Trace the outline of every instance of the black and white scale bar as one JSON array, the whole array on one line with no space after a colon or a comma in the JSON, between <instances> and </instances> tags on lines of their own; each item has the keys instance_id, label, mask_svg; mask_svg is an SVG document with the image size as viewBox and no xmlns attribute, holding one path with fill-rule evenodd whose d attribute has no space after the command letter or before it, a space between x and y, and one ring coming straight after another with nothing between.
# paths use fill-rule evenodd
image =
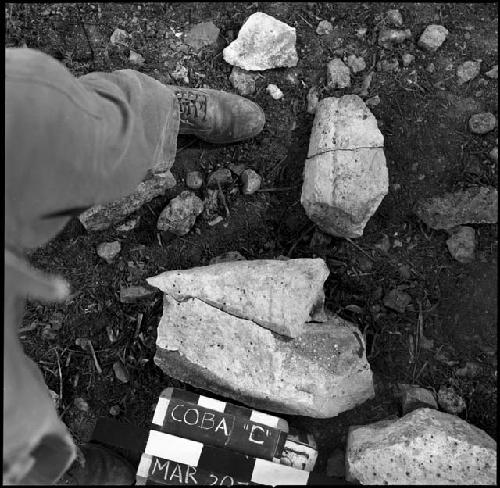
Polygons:
<instances>
[{"instance_id":1,"label":"black and white scale bar","mask_svg":"<svg viewBox=\"0 0 500 488\"><path fill-rule=\"evenodd\" d=\"M155 427L163 432L217 447L225 447L251 456L280 462L288 434L276 426L288 429L287 422L277 417L203 396L172 388L168 388L161 393L152 422Z\"/></svg>"},{"instance_id":2,"label":"black and white scale bar","mask_svg":"<svg viewBox=\"0 0 500 488\"><path fill-rule=\"evenodd\" d=\"M336 484L334 479L323 477L319 475L262 459L256 458L223 448L208 446L196 441L182 438L151 429L149 435L144 454L151 458L155 457L163 460L198 468L209 473L221 473L241 482L250 482L270 486L283 485ZM141 479L148 478L150 473L145 472L146 460L141 469L141 463L137 475ZM150 462L148 469L152 468Z\"/></svg>"}]
</instances>

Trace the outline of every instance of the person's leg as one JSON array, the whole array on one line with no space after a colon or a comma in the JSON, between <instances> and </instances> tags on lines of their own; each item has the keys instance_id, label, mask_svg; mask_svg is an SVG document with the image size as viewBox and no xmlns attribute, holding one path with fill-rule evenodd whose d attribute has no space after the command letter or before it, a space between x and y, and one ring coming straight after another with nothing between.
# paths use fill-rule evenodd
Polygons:
<instances>
[{"instance_id":1,"label":"person's leg","mask_svg":"<svg viewBox=\"0 0 500 488\"><path fill-rule=\"evenodd\" d=\"M93 73L76 79L59 63L43 53L28 49L6 49L5 138L5 262L6 266L4 296L4 483L50 483L56 480L75 457L75 449L64 424L58 419L40 372L24 355L17 333L26 296L48 300L62 299L67 292L60 282L29 269L20 257L23 249L37 247L45 243L63 228L73 213L95 204L107 202L130 193L149 169L159 172L167 171L173 165L178 128L213 142L232 142L256 135L263 127L265 118L260 108L241 97L211 90L196 90L166 86L147 76L132 70L121 70L109 74ZM179 122L180 105L183 116Z\"/></svg>"}]
</instances>

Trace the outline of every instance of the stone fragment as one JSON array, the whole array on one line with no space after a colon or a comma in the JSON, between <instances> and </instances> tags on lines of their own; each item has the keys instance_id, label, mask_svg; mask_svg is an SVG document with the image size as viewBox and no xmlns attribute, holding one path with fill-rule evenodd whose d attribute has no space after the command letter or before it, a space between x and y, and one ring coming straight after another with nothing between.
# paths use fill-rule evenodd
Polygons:
<instances>
[{"instance_id":1,"label":"stone fragment","mask_svg":"<svg viewBox=\"0 0 500 488\"><path fill-rule=\"evenodd\" d=\"M295 338L307 328L312 310L324 301L323 284L329 272L323 259L293 259L286 262L274 260L258 260L233 262L197 267L187 270L168 271L157 276L147 279L148 283L179 300L190 298L196 298L231 315L250 320L277 333ZM269 304L270 299L274 305Z\"/></svg>"},{"instance_id":2,"label":"stone fragment","mask_svg":"<svg viewBox=\"0 0 500 488\"><path fill-rule=\"evenodd\" d=\"M486 76L493 79L498 79L498 65L495 65L493 68L485 73Z\"/></svg>"},{"instance_id":3,"label":"stone fragment","mask_svg":"<svg viewBox=\"0 0 500 488\"><path fill-rule=\"evenodd\" d=\"M115 224L120 222L129 215L141 208L144 204L159 196L164 194L168 189L173 188L176 184L175 178L168 170L166 173L156 174L141 182L132 194L106 204L99 204L92 207L81 214L78 218L87 231L97 231L104 230Z\"/></svg>"},{"instance_id":4,"label":"stone fragment","mask_svg":"<svg viewBox=\"0 0 500 488\"><path fill-rule=\"evenodd\" d=\"M317 106L319 102L319 91L317 87L311 87L308 93L307 98L307 113L311 114L315 114Z\"/></svg>"},{"instance_id":5,"label":"stone fragment","mask_svg":"<svg viewBox=\"0 0 500 488\"><path fill-rule=\"evenodd\" d=\"M180 64L177 64L175 69L174 71L170 73L170 75L174 80L178 82L182 82L187 85L189 84L188 69L188 68Z\"/></svg>"},{"instance_id":6,"label":"stone fragment","mask_svg":"<svg viewBox=\"0 0 500 488\"><path fill-rule=\"evenodd\" d=\"M398 71L399 67L399 61L395 58L391 59L385 59L381 61L377 62L377 69L378 71L389 72L393 72Z\"/></svg>"},{"instance_id":7,"label":"stone fragment","mask_svg":"<svg viewBox=\"0 0 500 488\"><path fill-rule=\"evenodd\" d=\"M238 91L240 95L245 96L251 95L255 92L256 88L255 79L255 75L238 67L234 67L230 75L229 79L233 87Z\"/></svg>"},{"instance_id":8,"label":"stone fragment","mask_svg":"<svg viewBox=\"0 0 500 488\"><path fill-rule=\"evenodd\" d=\"M408 294L401 290L397 288L390 290L384 298L384 306L400 313L404 313L407 307L411 302L411 298Z\"/></svg>"},{"instance_id":9,"label":"stone fragment","mask_svg":"<svg viewBox=\"0 0 500 488\"><path fill-rule=\"evenodd\" d=\"M130 62L137 65L141 65L144 64L145 60L145 58L140 54L134 51L130 50L129 59Z\"/></svg>"},{"instance_id":10,"label":"stone fragment","mask_svg":"<svg viewBox=\"0 0 500 488\"><path fill-rule=\"evenodd\" d=\"M410 386L404 390L401 398L402 412L403 416L409 413L418 408L427 408L438 409L437 403L432 392L428 390L423 388Z\"/></svg>"},{"instance_id":11,"label":"stone fragment","mask_svg":"<svg viewBox=\"0 0 500 488\"><path fill-rule=\"evenodd\" d=\"M187 173L186 178L186 185L189 189L194 190L200 189L203 184L203 175L198 171L191 171Z\"/></svg>"},{"instance_id":12,"label":"stone fragment","mask_svg":"<svg viewBox=\"0 0 500 488\"><path fill-rule=\"evenodd\" d=\"M455 371L455 375L460 377L471 378L476 378L482 374L484 370L483 366L477 362L466 362L465 367L460 368Z\"/></svg>"},{"instance_id":13,"label":"stone fragment","mask_svg":"<svg viewBox=\"0 0 500 488\"><path fill-rule=\"evenodd\" d=\"M388 49L394 44L399 44L403 42L412 38L412 32L408 29L404 30L392 29L382 29L379 34L378 40L378 44L382 47Z\"/></svg>"},{"instance_id":14,"label":"stone fragment","mask_svg":"<svg viewBox=\"0 0 500 488\"><path fill-rule=\"evenodd\" d=\"M481 61L466 61L457 67L456 73L458 78L458 84L461 85L476 78L480 73L480 69Z\"/></svg>"},{"instance_id":15,"label":"stone fragment","mask_svg":"<svg viewBox=\"0 0 500 488\"><path fill-rule=\"evenodd\" d=\"M220 168L210 174L207 184L208 188L216 189L220 186L222 187L226 187L232 184L232 177L230 169L226 168Z\"/></svg>"},{"instance_id":16,"label":"stone fragment","mask_svg":"<svg viewBox=\"0 0 500 488\"><path fill-rule=\"evenodd\" d=\"M435 72L435 67L434 63L429 63L426 68L426 71L432 74L433 73Z\"/></svg>"},{"instance_id":17,"label":"stone fragment","mask_svg":"<svg viewBox=\"0 0 500 488\"><path fill-rule=\"evenodd\" d=\"M209 261L209 265L220 263L236 261L243 261L247 259L237 251L230 251L228 252L223 254L215 257L213 258Z\"/></svg>"},{"instance_id":18,"label":"stone fragment","mask_svg":"<svg viewBox=\"0 0 500 488\"><path fill-rule=\"evenodd\" d=\"M380 104L380 97L377 95L375 95L375 96L368 99L365 102L368 107L374 107Z\"/></svg>"},{"instance_id":19,"label":"stone fragment","mask_svg":"<svg viewBox=\"0 0 500 488\"><path fill-rule=\"evenodd\" d=\"M387 20L393 25L397 27L401 27L403 25L403 21L402 14L396 9L390 9L392 10L388 10L386 16L387 16Z\"/></svg>"},{"instance_id":20,"label":"stone fragment","mask_svg":"<svg viewBox=\"0 0 500 488\"><path fill-rule=\"evenodd\" d=\"M76 397L73 402L74 406L79 410L83 412L88 412L89 410L89 406L86 400L80 397Z\"/></svg>"},{"instance_id":21,"label":"stone fragment","mask_svg":"<svg viewBox=\"0 0 500 488\"><path fill-rule=\"evenodd\" d=\"M114 241L112 242L108 242L102 243L97 246L97 254L109 264L111 264L116 256L120 253L121 245L119 241Z\"/></svg>"},{"instance_id":22,"label":"stone fragment","mask_svg":"<svg viewBox=\"0 0 500 488\"><path fill-rule=\"evenodd\" d=\"M333 31L333 25L327 20L324 20L320 21L316 29L316 33L319 35L328 35L332 33Z\"/></svg>"},{"instance_id":23,"label":"stone fragment","mask_svg":"<svg viewBox=\"0 0 500 488\"><path fill-rule=\"evenodd\" d=\"M497 163L498 163L498 147L494 147L489 153L489 157L492 162Z\"/></svg>"},{"instance_id":24,"label":"stone fragment","mask_svg":"<svg viewBox=\"0 0 500 488\"><path fill-rule=\"evenodd\" d=\"M450 253L454 259L464 264L472 262L474 259L476 243L475 242L475 230L471 227L461 226L453 230L452 234L446 242Z\"/></svg>"},{"instance_id":25,"label":"stone fragment","mask_svg":"<svg viewBox=\"0 0 500 488\"><path fill-rule=\"evenodd\" d=\"M415 207L415 214L430 227L437 230L443 229L448 230L462 224L471 223L475 224L484 223L497 223L498 217L498 198L497 189L490 187L474 187L469 189L446 194L441 197L435 197L418 201Z\"/></svg>"},{"instance_id":26,"label":"stone fragment","mask_svg":"<svg viewBox=\"0 0 500 488\"><path fill-rule=\"evenodd\" d=\"M350 72L349 68L343 63L341 59L335 58L328 63L327 68L327 83L328 87L335 88L341 88L341 89L349 87L351 86Z\"/></svg>"},{"instance_id":27,"label":"stone fragment","mask_svg":"<svg viewBox=\"0 0 500 488\"><path fill-rule=\"evenodd\" d=\"M356 55L352 54L348 56L347 60L347 64L350 68L354 74L362 71L366 68L366 64L363 58L361 57L357 57Z\"/></svg>"},{"instance_id":28,"label":"stone fragment","mask_svg":"<svg viewBox=\"0 0 500 488\"><path fill-rule=\"evenodd\" d=\"M222 311L200 300L191 298L179 302L169 295L164 294L164 313L159 325L155 363L170 376L192 385L238 401L254 408L273 412L308 416L316 418L329 418L354 407L374 396L372 374L365 357L365 347L362 336L357 328L337 317L325 324L308 324L302 336L292 341L269 331L253 322ZM279 302L278 296L272 296L272 303L268 296L264 308L271 309ZM250 262L241 262L213 265L221 266L245 264Z\"/></svg>"},{"instance_id":29,"label":"stone fragment","mask_svg":"<svg viewBox=\"0 0 500 488\"><path fill-rule=\"evenodd\" d=\"M441 386L438 392L438 398L437 398L439 406L442 410L450 414L454 415L458 415L464 411L466 407L465 401L461 396L457 394L453 387L449 387Z\"/></svg>"},{"instance_id":30,"label":"stone fragment","mask_svg":"<svg viewBox=\"0 0 500 488\"><path fill-rule=\"evenodd\" d=\"M186 234L190 231L194 224L197 216L203 211L203 201L193 193L189 191L184 191L179 195L172 199L161 213L157 223L157 229L161 231L169 231L176 235L181 236Z\"/></svg>"},{"instance_id":31,"label":"stone fragment","mask_svg":"<svg viewBox=\"0 0 500 488\"><path fill-rule=\"evenodd\" d=\"M418 46L425 50L429 52L435 52L443 44L446 39L448 35L448 30L444 27L440 25L432 24L425 28L418 42Z\"/></svg>"},{"instance_id":32,"label":"stone fragment","mask_svg":"<svg viewBox=\"0 0 500 488\"><path fill-rule=\"evenodd\" d=\"M184 43L191 47L196 51L200 51L204 47L212 45L216 43L220 32L220 29L212 22L211 21L199 23L192 27L186 34L184 38Z\"/></svg>"},{"instance_id":33,"label":"stone fragment","mask_svg":"<svg viewBox=\"0 0 500 488\"><path fill-rule=\"evenodd\" d=\"M113 365L113 370L115 374L115 376L120 382L124 383L128 383L129 379L129 377L128 373L123 364L121 361L116 361Z\"/></svg>"},{"instance_id":34,"label":"stone fragment","mask_svg":"<svg viewBox=\"0 0 500 488\"><path fill-rule=\"evenodd\" d=\"M345 478L345 451L341 448L336 448L328 459L327 464L327 476L332 477L343 479Z\"/></svg>"},{"instance_id":35,"label":"stone fragment","mask_svg":"<svg viewBox=\"0 0 500 488\"><path fill-rule=\"evenodd\" d=\"M143 299L152 297L156 292L154 289L141 286L128 286L130 287L120 286L120 303L134 303L138 301Z\"/></svg>"},{"instance_id":36,"label":"stone fragment","mask_svg":"<svg viewBox=\"0 0 500 488\"><path fill-rule=\"evenodd\" d=\"M114 417L118 416L120 414L121 410L119 405L112 405L109 410L109 414Z\"/></svg>"},{"instance_id":37,"label":"stone fragment","mask_svg":"<svg viewBox=\"0 0 500 488\"><path fill-rule=\"evenodd\" d=\"M283 67L292 67L297 65L298 58L295 46L296 40L296 34L295 29L267 14L260 12L256 12L249 17L240 29L237 39L223 50L223 56L225 61L230 64L251 71L259 71Z\"/></svg>"},{"instance_id":38,"label":"stone fragment","mask_svg":"<svg viewBox=\"0 0 500 488\"><path fill-rule=\"evenodd\" d=\"M112 44L116 45L120 44L123 45L127 45L127 41L130 39L130 34L129 34L124 30L116 28L113 32L110 38L111 45Z\"/></svg>"},{"instance_id":39,"label":"stone fragment","mask_svg":"<svg viewBox=\"0 0 500 488\"><path fill-rule=\"evenodd\" d=\"M266 90L270 95L273 99L277 100L282 99L284 95L277 85L273 84L268 84Z\"/></svg>"},{"instance_id":40,"label":"stone fragment","mask_svg":"<svg viewBox=\"0 0 500 488\"><path fill-rule=\"evenodd\" d=\"M141 218L137 217L128 220L122 224L116 227L117 232L121 232L125 233L130 231L136 228Z\"/></svg>"},{"instance_id":41,"label":"stone fragment","mask_svg":"<svg viewBox=\"0 0 500 488\"><path fill-rule=\"evenodd\" d=\"M346 480L369 485L387 484L392 485L444 485L496 484L496 442L483 431L459 418L433 409L420 408L397 420L383 420L369 425L350 427L348 435L346 459Z\"/></svg>"},{"instance_id":42,"label":"stone fragment","mask_svg":"<svg viewBox=\"0 0 500 488\"><path fill-rule=\"evenodd\" d=\"M317 109L309 144L308 158L305 164L301 201L307 215L320 229L329 234L342 237L360 237L366 224L376 210L388 190L388 176L383 148L383 136L378 128L376 119L360 98L355 95L348 95L340 98L327 98L320 101Z\"/></svg>"},{"instance_id":43,"label":"stone fragment","mask_svg":"<svg viewBox=\"0 0 500 488\"><path fill-rule=\"evenodd\" d=\"M239 177L243 172L246 168L245 164L241 163L230 163L229 166L230 171Z\"/></svg>"},{"instance_id":44,"label":"stone fragment","mask_svg":"<svg viewBox=\"0 0 500 488\"><path fill-rule=\"evenodd\" d=\"M472 115L469 121L469 128L472 133L480 135L483 135L495 129L496 125L496 118L493 113L487 112Z\"/></svg>"},{"instance_id":45,"label":"stone fragment","mask_svg":"<svg viewBox=\"0 0 500 488\"><path fill-rule=\"evenodd\" d=\"M250 195L254 193L259 189L261 185L262 179L253 169L247 169L242 172L240 178L242 185L242 191L244 195Z\"/></svg>"}]
</instances>

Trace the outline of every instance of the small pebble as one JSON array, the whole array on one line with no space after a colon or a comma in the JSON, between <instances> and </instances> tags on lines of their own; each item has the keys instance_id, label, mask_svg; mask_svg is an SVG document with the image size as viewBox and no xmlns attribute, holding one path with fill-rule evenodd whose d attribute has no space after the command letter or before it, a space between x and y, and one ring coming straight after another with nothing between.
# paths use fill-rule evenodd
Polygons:
<instances>
[{"instance_id":1,"label":"small pebble","mask_svg":"<svg viewBox=\"0 0 500 488\"><path fill-rule=\"evenodd\" d=\"M131 50L129 56L129 61L134 64L138 65L142 65L145 61L145 59L142 55Z\"/></svg>"},{"instance_id":2,"label":"small pebble","mask_svg":"<svg viewBox=\"0 0 500 488\"><path fill-rule=\"evenodd\" d=\"M273 84L268 84L266 90L270 95L273 99L277 100L282 99L284 95L277 85Z\"/></svg>"},{"instance_id":3,"label":"small pebble","mask_svg":"<svg viewBox=\"0 0 500 488\"><path fill-rule=\"evenodd\" d=\"M374 107L380 104L380 97L377 95L374 96L366 100L366 105L370 107Z\"/></svg>"},{"instance_id":4,"label":"small pebble","mask_svg":"<svg viewBox=\"0 0 500 488\"><path fill-rule=\"evenodd\" d=\"M385 59L377 63L377 69L378 71L389 72L393 72L398 71L399 68L399 64L398 60L394 58L395 59L389 60Z\"/></svg>"},{"instance_id":5,"label":"small pebble","mask_svg":"<svg viewBox=\"0 0 500 488\"><path fill-rule=\"evenodd\" d=\"M404 66L407 67L414 61L415 57L414 55L407 53L402 56L402 61Z\"/></svg>"},{"instance_id":6,"label":"small pebble","mask_svg":"<svg viewBox=\"0 0 500 488\"><path fill-rule=\"evenodd\" d=\"M446 28L440 25L432 24L428 25L420 37L418 42L418 46L425 50L429 52L435 52L443 44L447 37L449 32Z\"/></svg>"},{"instance_id":7,"label":"small pebble","mask_svg":"<svg viewBox=\"0 0 500 488\"><path fill-rule=\"evenodd\" d=\"M379 34L378 40L378 44L382 47L386 48L390 48L394 44L398 44L402 43L407 40L411 39L412 35L409 29L404 30L392 29L382 29Z\"/></svg>"},{"instance_id":8,"label":"small pebble","mask_svg":"<svg viewBox=\"0 0 500 488\"><path fill-rule=\"evenodd\" d=\"M83 412L88 412L89 410L89 406L87 402L82 398L80 397L78 397L74 399L74 406L79 410Z\"/></svg>"},{"instance_id":9,"label":"small pebble","mask_svg":"<svg viewBox=\"0 0 500 488\"><path fill-rule=\"evenodd\" d=\"M131 36L124 30L120 29L115 29L110 38L110 42L115 45L120 44L125 45Z\"/></svg>"},{"instance_id":10,"label":"small pebble","mask_svg":"<svg viewBox=\"0 0 500 488\"><path fill-rule=\"evenodd\" d=\"M405 415L418 408L427 408L438 409L438 405L434 396L432 392L426 389L418 387L410 386L403 391L401 401L402 411L402 415Z\"/></svg>"},{"instance_id":11,"label":"small pebble","mask_svg":"<svg viewBox=\"0 0 500 488\"><path fill-rule=\"evenodd\" d=\"M262 178L252 169L246 169L241 174L240 178L242 185L242 192L246 195L250 195L256 192L260 187L262 182Z\"/></svg>"},{"instance_id":12,"label":"small pebble","mask_svg":"<svg viewBox=\"0 0 500 488\"><path fill-rule=\"evenodd\" d=\"M464 226L460 226L458 229L454 229L453 233L446 242L450 253L454 259L464 264L474 261L476 243L475 236L475 232L472 227Z\"/></svg>"},{"instance_id":13,"label":"small pebble","mask_svg":"<svg viewBox=\"0 0 500 488\"><path fill-rule=\"evenodd\" d=\"M231 163L230 165L229 163L229 168L231 171L233 173L239 177L241 174L246 168L245 164L241 163L235 164L237 163Z\"/></svg>"},{"instance_id":14,"label":"small pebble","mask_svg":"<svg viewBox=\"0 0 500 488\"><path fill-rule=\"evenodd\" d=\"M351 69L353 73L357 73L364 70L366 68L366 64L363 58L362 57L358 57L353 54L352 54L348 56L347 60L347 64Z\"/></svg>"},{"instance_id":15,"label":"small pebble","mask_svg":"<svg viewBox=\"0 0 500 488\"><path fill-rule=\"evenodd\" d=\"M365 36L367 32L367 28L365 27L360 27L356 32L357 37L359 37L361 38Z\"/></svg>"},{"instance_id":16,"label":"small pebble","mask_svg":"<svg viewBox=\"0 0 500 488\"><path fill-rule=\"evenodd\" d=\"M396 9L392 9L387 11L387 18L390 23L397 27L401 27L403 24L403 19L401 13Z\"/></svg>"},{"instance_id":17,"label":"small pebble","mask_svg":"<svg viewBox=\"0 0 500 488\"><path fill-rule=\"evenodd\" d=\"M411 301L411 297L406 293L397 288L395 288L388 293L384 298L384 306L400 313L404 313L407 307Z\"/></svg>"},{"instance_id":18,"label":"small pebble","mask_svg":"<svg viewBox=\"0 0 500 488\"><path fill-rule=\"evenodd\" d=\"M498 79L498 65L495 65L492 69L485 73L486 76L492 79Z\"/></svg>"},{"instance_id":19,"label":"small pebble","mask_svg":"<svg viewBox=\"0 0 500 488\"><path fill-rule=\"evenodd\" d=\"M191 189L194 190L201 188L203 184L203 178L202 174L198 171L190 171L186 176L186 186Z\"/></svg>"},{"instance_id":20,"label":"small pebble","mask_svg":"<svg viewBox=\"0 0 500 488\"><path fill-rule=\"evenodd\" d=\"M438 392L438 402L439 406L444 412L449 413L453 415L458 415L464 411L466 407L465 401L462 397L458 395L452 387L448 387L442 386Z\"/></svg>"},{"instance_id":21,"label":"small pebble","mask_svg":"<svg viewBox=\"0 0 500 488\"><path fill-rule=\"evenodd\" d=\"M119 241L114 241L112 242L108 242L102 243L97 246L97 252L98 256L105 260L109 264L111 264L116 256L120 253L121 245Z\"/></svg>"},{"instance_id":22,"label":"small pebble","mask_svg":"<svg viewBox=\"0 0 500 488\"><path fill-rule=\"evenodd\" d=\"M122 224L116 227L117 232L128 232L132 230L137 227L138 223L139 223L140 217L136 217L128 220Z\"/></svg>"},{"instance_id":23,"label":"small pebble","mask_svg":"<svg viewBox=\"0 0 500 488\"><path fill-rule=\"evenodd\" d=\"M489 112L483 112L485 113L473 114L469 120L469 128L472 133L480 135L483 135L495 129L496 125L496 120L495 115Z\"/></svg>"},{"instance_id":24,"label":"small pebble","mask_svg":"<svg viewBox=\"0 0 500 488\"><path fill-rule=\"evenodd\" d=\"M426 71L432 74L433 73L435 72L435 67L434 63L429 63L426 68Z\"/></svg>"},{"instance_id":25,"label":"small pebble","mask_svg":"<svg viewBox=\"0 0 500 488\"><path fill-rule=\"evenodd\" d=\"M480 376L483 372L483 367L480 363L476 362L466 362L465 366L456 370L455 374L460 377L474 378Z\"/></svg>"},{"instance_id":26,"label":"small pebble","mask_svg":"<svg viewBox=\"0 0 500 488\"><path fill-rule=\"evenodd\" d=\"M333 25L327 20L322 20L318 25L316 29L316 33L319 35L328 35L332 33L333 31Z\"/></svg>"},{"instance_id":27,"label":"small pebble","mask_svg":"<svg viewBox=\"0 0 500 488\"><path fill-rule=\"evenodd\" d=\"M489 156L490 160L496 163L498 162L498 147L495 147L490 151Z\"/></svg>"},{"instance_id":28,"label":"small pebble","mask_svg":"<svg viewBox=\"0 0 500 488\"><path fill-rule=\"evenodd\" d=\"M461 85L472 80L478 76L480 72L481 61L466 61L457 67L456 73L458 78L458 84Z\"/></svg>"},{"instance_id":29,"label":"small pebble","mask_svg":"<svg viewBox=\"0 0 500 488\"><path fill-rule=\"evenodd\" d=\"M120 414L121 410L119 405L112 405L109 410L109 414L114 417L118 416Z\"/></svg>"}]
</instances>

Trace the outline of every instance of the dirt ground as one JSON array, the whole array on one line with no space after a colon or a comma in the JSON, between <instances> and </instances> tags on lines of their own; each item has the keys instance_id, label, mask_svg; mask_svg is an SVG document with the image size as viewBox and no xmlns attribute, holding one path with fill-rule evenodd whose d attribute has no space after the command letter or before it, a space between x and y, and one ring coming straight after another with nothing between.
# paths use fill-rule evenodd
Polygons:
<instances>
[{"instance_id":1,"label":"dirt ground","mask_svg":"<svg viewBox=\"0 0 500 488\"><path fill-rule=\"evenodd\" d=\"M111 407L120 406L119 420L145 426L151 420L152 406L162 389L171 385L183 386L154 366L155 332L161 313L161 296L128 305L119 302L119 285L144 284L146 278L166 270L205 265L211 258L228 251L240 251L247 259L288 257L324 257L331 271L325 287L327 308L358 325L367 338L368 356L375 377L376 397L355 409L328 420L285 416L291 425L315 434L320 452L318 471L324 470L327 457L337 447L344 447L348 426L378 421L400 411L394 388L399 383L414 383L437 392L442 385L454 387L468 405L462 417L497 438L497 225L474 225L478 238L476 260L469 265L453 260L446 246L447 233L427 228L411 211L417 199L476 185L497 186L497 164L489 162L488 153L499 142L497 129L483 136L473 135L466 126L470 114L485 110L498 115L497 82L481 76L459 87L455 68L466 60L482 59L482 74L497 63L498 12L496 4L377 3L209 3L6 4L6 46L37 48L63 62L74 75L134 67L128 60L129 49L112 46L108 40L116 27L132 33L131 48L146 58L139 70L167 83L178 62L189 68L190 86L205 86L235 92L228 79L232 67L223 61L221 49L235 38L247 16L261 10L297 28L298 67L262 72L252 99L261 105L268 119L262 134L248 142L218 147L180 135L174 172L179 184L138 211L140 226L125 235L113 230L88 233L75 217L58 237L31 255L32 262L40 268L66 277L76 294L63 306L29 302L21 336L25 351L39 363L50 389L59 394L59 412L78 441L86 440L97 416L107 416ZM390 184L389 192L367 225L363 237L352 241L334 239L324 246L310 243L314 230L300 203L302 175L313 118L306 112L308 88L318 86L323 97L348 94L353 91L326 89L326 63L333 57L348 53L363 56L369 69L382 59L400 59L398 72L376 71L368 96L379 95L380 104L372 108L384 137ZM225 193L231 214L213 228L199 218L195 229L181 239L162 240L156 229L156 219L170 199L185 189L185 171L199 168L204 174L230 163L243 163L263 176L263 189L275 189L245 197L241 192ZM213 21L221 30L221 43L194 55L173 32L184 32L200 21ZM387 9L398 8L414 40L385 50L375 42ZM443 24L449 31L448 39L435 54L427 54L415 46L420 33L431 23ZM394 312L382 305L385 294L398 286L413 298L405 313ZM96 255L97 244L118 239L123 249L114 263L109 265ZM76 338L91 338L102 372L98 373L91 356L75 344ZM480 374L469 379L456 373L468 361L480 364ZM130 375L127 384L117 380L111 366L120 358ZM315 34L316 25L322 19L331 20L335 31L326 37ZM267 83L276 83L285 94L282 100L273 100L265 91ZM401 67L401 54L415 54L415 62L408 68ZM86 412L74 405L75 398L83 398L90 406ZM353 87L360 86L366 71L353 76ZM391 247L385 251L375 246L387 237ZM368 27L365 37L355 35L360 27ZM119 337L110 343L109 326Z\"/></svg>"}]
</instances>

